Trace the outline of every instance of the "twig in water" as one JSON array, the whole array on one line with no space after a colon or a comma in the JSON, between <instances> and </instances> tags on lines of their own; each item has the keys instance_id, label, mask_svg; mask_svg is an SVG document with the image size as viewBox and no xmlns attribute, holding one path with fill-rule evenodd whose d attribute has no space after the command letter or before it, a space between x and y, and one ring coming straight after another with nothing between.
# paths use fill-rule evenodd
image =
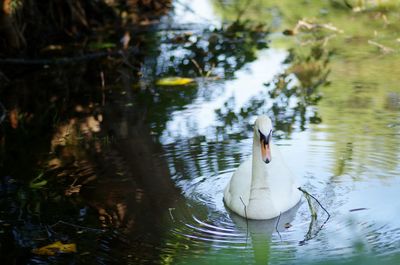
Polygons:
<instances>
[{"instance_id":1,"label":"twig in water","mask_svg":"<svg viewBox=\"0 0 400 265\"><path fill-rule=\"evenodd\" d=\"M281 211L280 214L279 214L277 222L275 227L276 231L278 234L282 242L282 238L280 233L278 229L279 222L281 217Z\"/></svg>"},{"instance_id":2,"label":"twig in water","mask_svg":"<svg viewBox=\"0 0 400 265\"><path fill-rule=\"evenodd\" d=\"M192 9L189 5L190 4L185 4L180 1L176 1L176 3L180 5L186 9L186 11L188 11L192 13L198 17L199 18L206 21L211 22L211 20L203 16L199 15L199 13Z\"/></svg>"},{"instance_id":3,"label":"twig in water","mask_svg":"<svg viewBox=\"0 0 400 265\"><path fill-rule=\"evenodd\" d=\"M308 231L304 239L299 242L299 245L303 245L308 241L316 237L318 234L322 229L329 219L329 215L327 218L322 224L315 232L313 236L312 234L312 230L313 224L316 219L312 218L310 223Z\"/></svg>"},{"instance_id":4,"label":"twig in water","mask_svg":"<svg viewBox=\"0 0 400 265\"><path fill-rule=\"evenodd\" d=\"M241 196L239 197L244 207L245 216L246 220L246 244L247 246L248 232L249 234L248 223L247 213L246 206Z\"/></svg>"},{"instance_id":5,"label":"twig in water","mask_svg":"<svg viewBox=\"0 0 400 265\"><path fill-rule=\"evenodd\" d=\"M211 69L208 71L207 72L205 75L205 78L209 78L212 73L213 69L215 68L215 64L214 63L211 65Z\"/></svg>"},{"instance_id":6,"label":"twig in water","mask_svg":"<svg viewBox=\"0 0 400 265\"><path fill-rule=\"evenodd\" d=\"M336 32L343 33L343 31L329 24L321 24L311 23L304 20L299 20L294 29L293 28L293 33L296 34L298 33L301 28L308 29L306 30L311 30L319 28L323 28L328 30Z\"/></svg>"},{"instance_id":7,"label":"twig in water","mask_svg":"<svg viewBox=\"0 0 400 265\"><path fill-rule=\"evenodd\" d=\"M5 64L28 65L56 65L75 64L105 57L119 57L123 55L123 52L119 50L115 50L113 51L102 52L94 53L90 53L72 57L62 57L50 59L31 59L9 58L1 58L0 61L1 64ZM130 54L137 54L139 49L132 49L128 49Z\"/></svg>"},{"instance_id":8,"label":"twig in water","mask_svg":"<svg viewBox=\"0 0 400 265\"><path fill-rule=\"evenodd\" d=\"M330 215L328 211L324 208L317 198L312 195L300 187L298 187L299 190L305 194L313 198L319 205L327 214L328 215L328 219L329 219Z\"/></svg>"},{"instance_id":9,"label":"twig in water","mask_svg":"<svg viewBox=\"0 0 400 265\"><path fill-rule=\"evenodd\" d=\"M191 59L192 63L194 64L198 71L201 76L204 77L203 71L198 63L195 59Z\"/></svg>"},{"instance_id":10,"label":"twig in water","mask_svg":"<svg viewBox=\"0 0 400 265\"><path fill-rule=\"evenodd\" d=\"M316 237L318 233L319 233L330 218L330 214L329 213L315 197L300 187L297 188L305 195L305 196L307 200L311 214L312 217L310 223L308 231L304 239L305 240L300 241L298 244L303 245L308 241ZM317 215L313 208L311 203L310 198L313 198L326 213L327 214L327 218L326 219L319 228L315 231L314 235L312 235L312 231L313 225L315 220L317 220Z\"/></svg>"},{"instance_id":11,"label":"twig in water","mask_svg":"<svg viewBox=\"0 0 400 265\"><path fill-rule=\"evenodd\" d=\"M101 232L105 231L101 229L92 228L78 225L64 221L60 220L55 223L56 224L50 225L50 228L54 228L52 227L59 225L57 224L62 224L71 226L76 228L85 230L89 230L100 233Z\"/></svg>"},{"instance_id":12,"label":"twig in water","mask_svg":"<svg viewBox=\"0 0 400 265\"><path fill-rule=\"evenodd\" d=\"M382 52L386 54L389 53L394 52L394 49L391 48L383 45L374 41L370 40L368 40L368 43L377 47L380 49L381 49Z\"/></svg>"}]
</instances>

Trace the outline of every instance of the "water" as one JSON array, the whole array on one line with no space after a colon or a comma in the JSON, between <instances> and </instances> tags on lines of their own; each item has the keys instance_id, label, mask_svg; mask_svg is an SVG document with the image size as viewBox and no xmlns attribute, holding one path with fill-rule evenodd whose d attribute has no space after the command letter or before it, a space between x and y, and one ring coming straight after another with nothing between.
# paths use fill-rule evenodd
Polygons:
<instances>
[{"instance_id":1,"label":"water","mask_svg":"<svg viewBox=\"0 0 400 265\"><path fill-rule=\"evenodd\" d=\"M93 86L100 87L98 77L79 82L67 81L73 76L90 76L99 69L95 64L79 69L42 69L39 74L26 77L14 86L55 87L63 92L67 87L72 111L60 115L53 131L26 122L13 131L9 125L6 130L7 139L19 139L2 146L5 154L1 184L1 254L7 261L34 264L63 263L116 264L284 264L335 262L375 262L374 257L394 263L399 256L400 242L400 204L396 194L400 188L399 171L399 115L400 105L396 71L390 59L384 58L378 67L373 64L383 55L365 52L362 57L332 57L323 49L320 59L311 56L311 65L299 59L286 62L291 51L278 45L257 50L254 58L246 45L234 46L247 52L242 54L231 54L231 59L225 59L226 48L215 49L204 63L220 78L197 77L195 85L182 87L159 87L151 85L151 79L169 74L194 76L197 70L188 60L186 67L168 67L189 53L208 42L203 40L184 51L172 41L179 32L160 32L160 53L150 53L141 64L141 72L149 74L138 83L128 78L130 69L122 68L117 78L109 77L106 92L93 91ZM318 218L313 222L305 199L292 210L273 220L248 222L227 210L222 201L223 190L236 168L251 155L253 123L258 114L271 115L275 125L273 141L279 146L290 168L301 180L301 186L316 197L330 213L329 221L322 208L318 208ZM185 12L185 1L179 1L175 19L187 25L202 21L193 31L217 27L221 25L213 5L207 1L196 1L191 7L197 13ZM30 250L56 240L77 243L78 253L46 257L32 255ZM36 176L48 181L43 186L34 188L31 181ZM272 45L283 40L276 36L271 39ZM85 97L72 88L80 85ZM5 97L17 100L4 91ZM23 126L32 130L29 135ZM216 57L219 64L212 66ZM319 61L329 59L325 65Z\"/></svg>"},{"instance_id":2,"label":"water","mask_svg":"<svg viewBox=\"0 0 400 265\"><path fill-rule=\"evenodd\" d=\"M397 176L398 169L397 156L390 151L391 147L395 146L398 139L392 137L392 144L376 149L373 143L378 135L346 135L343 126L353 127L353 116L348 120L342 115L341 126L329 126L324 123L310 126L308 130L303 131L297 130L287 139L276 140L289 163L290 169L302 178L303 186L320 199L322 204L330 211L332 217L315 238L302 244L310 222L310 214L306 203L302 203L294 214L280 225L290 222L293 226L288 229L283 228L279 235L275 230L277 219L260 225L250 226L249 231L243 221L227 212L222 200L223 190L235 168L251 154L251 131L242 131L240 140L234 137L244 129L242 125L234 125L223 130L229 135L220 138L214 124L219 124L214 111L224 107L225 102L231 99L241 98L232 104L237 109L232 112L237 113L254 97L265 96L265 83L277 73L259 75L260 65L269 62L270 66L263 69L281 70L285 52L271 49L267 52L260 53L257 61L249 65L247 70L237 72L238 80L226 82L225 86L209 84L204 84L204 88L199 88L198 96L194 102L183 109L172 113L161 138L172 172L179 172L172 177L177 186L181 188L189 204L193 203L192 215L180 221L182 226L174 227L173 231L179 239L182 235L189 243L188 249L181 249L178 261L190 263L194 261L203 262L252 263L248 260L268 262L287 264L299 260L335 259L339 256L348 258L359 254L359 249L374 255L386 255L396 253L399 241L396 235L400 229L396 211L400 205L396 201L396 193L399 187ZM213 90L225 90L210 102L203 98L203 89L209 89L211 85ZM382 116L376 121L387 128L394 117L390 113ZM185 168L177 170L175 158L185 160ZM202 219L196 216L200 207L202 215L206 209L206 216ZM250 85L250 89L238 91L245 84ZM343 138L339 143L335 142L335 138ZM335 117L332 122L337 122Z\"/></svg>"}]
</instances>

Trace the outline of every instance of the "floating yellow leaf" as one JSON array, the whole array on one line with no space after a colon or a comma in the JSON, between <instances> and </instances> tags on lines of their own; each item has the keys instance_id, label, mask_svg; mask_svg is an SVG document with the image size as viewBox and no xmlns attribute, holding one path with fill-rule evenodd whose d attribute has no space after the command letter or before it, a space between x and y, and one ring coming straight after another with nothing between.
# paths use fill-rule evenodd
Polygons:
<instances>
[{"instance_id":1,"label":"floating yellow leaf","mask_svg":"<svg viewBox=\"0 0 400 265\"><path fill-rule=\"evenodd\" d=\"M163 78L158 80L156 83L157 85L164 86L177 86L186 85L191 83L194 82L194 79L190 78L178 77L166 77L168 78Z\"/></svg>"},{"instance_id":2,"label":"floating yellow leaf","mask_svg":"<svg viewBox=\"0 0 400 265\"><path fill-rule=\"evenodd\" d=\"M72 243L68 244L63 244L62 242L58 241L43 247L35 249L32 250L32 253L38 255L43 255L52 256L58 253L69 253L76 252L76 244Z\"/></svg>"}]
</instances>

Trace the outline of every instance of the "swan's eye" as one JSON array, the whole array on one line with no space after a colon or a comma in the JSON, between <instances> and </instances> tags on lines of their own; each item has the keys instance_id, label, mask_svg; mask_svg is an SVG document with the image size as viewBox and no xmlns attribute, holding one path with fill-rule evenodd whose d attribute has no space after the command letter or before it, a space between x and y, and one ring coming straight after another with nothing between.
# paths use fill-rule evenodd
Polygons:
<instances>
[{"instance_id":1,"label":"swan's eye","mask_svg":"<svg viewBox=\"0 0 400 265\"><path fill-rule=\"evenodd\" d=\"M267 144L269 144L271 140L272 136L272 130L271 130L267 138L269 138L267 140Z\"/></svg>"},{"instance_id":2,"label":"swan's eye","mask_svg":"<svg viewBox=\"0 0 400 265\"><path fill-rule=\"evenodd\" d=\"M268 135L269 136L265 136L259 129L258 131L260 135L260 141L265 145L263 146L268 145L269 145L270 140L272 136L272 129L270 132Z\"/></svg>"}]
</instances>

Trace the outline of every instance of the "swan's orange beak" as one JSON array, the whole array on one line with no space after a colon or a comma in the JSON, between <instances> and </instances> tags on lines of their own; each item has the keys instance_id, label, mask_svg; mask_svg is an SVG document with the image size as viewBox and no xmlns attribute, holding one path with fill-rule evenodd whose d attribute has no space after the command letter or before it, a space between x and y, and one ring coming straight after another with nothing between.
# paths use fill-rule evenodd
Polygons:
<instances>
[{"instance_id":1,"label":"swan's orange beak","mask_svg":"<svg viewBox=\"0 0 400 265\"><path fill-rule=\"evenodd\" d=\"M261 145L261 151L262 159L267 165L271 160L271 153L270 144L265 143L264 140L262 140L260 141Z\"/></svg>"}]
</instances>

